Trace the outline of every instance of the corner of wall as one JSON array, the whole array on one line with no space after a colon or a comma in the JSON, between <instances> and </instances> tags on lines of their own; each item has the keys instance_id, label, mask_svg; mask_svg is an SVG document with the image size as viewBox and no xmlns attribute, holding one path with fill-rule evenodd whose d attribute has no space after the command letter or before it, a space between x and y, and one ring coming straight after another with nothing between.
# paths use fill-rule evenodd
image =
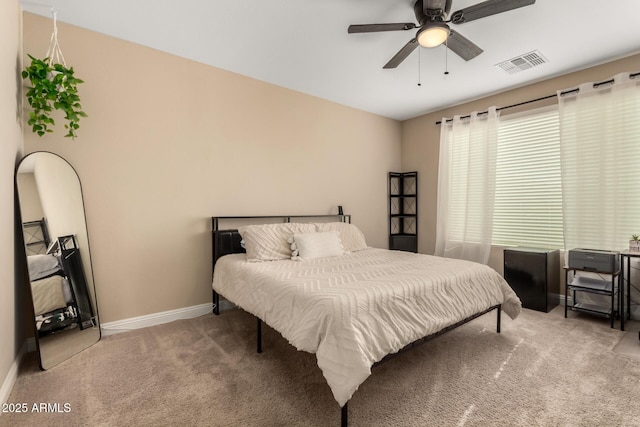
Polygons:
<instances>
[{"instance_id":1,"label":"corner of wall","mask_svg":"<svg viewBox=\"0 0 640 427\"><path fill-rule=\"evenodd\" d=\"M15 95L0 98L0 143L0 292L3 296L0 301L0 339L3 344L0 348L0 401L4 403L9 396L17 375L19 366L25 351L25 326L21 316L24 297L20 269L16 268L15 221L16 205L14 191L14 178L15 166L23 152L22 121L23 116L22 105L22 83L21 79L22 55L22 17L19 0L0 1L0 81L3 86L3 92Z\"/></svg>"}]
</instances>

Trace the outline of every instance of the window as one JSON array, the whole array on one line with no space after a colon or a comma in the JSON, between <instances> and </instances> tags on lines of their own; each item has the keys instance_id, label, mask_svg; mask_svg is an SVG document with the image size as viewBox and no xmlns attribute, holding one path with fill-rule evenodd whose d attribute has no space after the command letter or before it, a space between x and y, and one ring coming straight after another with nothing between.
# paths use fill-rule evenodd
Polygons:
<instances>
[{"instance_id":1,"label":"window","mask_svg":"<svg viewBox=\"0 0 640 427\"><path fill-rule=\"evenodd\" d=\"M625 247L630 235L640 233L640 137L640 80L636 78L640 73L633 74L621 73L609 81L598 83L586 83L560 97L558 105L500 117L497 121L497 134L478 139L479 143L496 149L477 161L470 155L456 163L445 158L445 165L450 169L442 175L451 182L446 192L446 206L451 208L446 214L444 232L449 241L486 244L490 240L492 245L508 246L512 245L554 249L589 247L616 250ZM467 138L474 121L470 119L468 127L457 117L453 122L457 129L442 128L441 146L474 146L474 140ZM478 164L487 177L495 178L495 188L481 193L467 186L478 182L470 172L473 166ZM468 230L481 229L491 232L491 238L482 241ZM491 209L492 217L485 215L478 200L484 201ZM450 153L453 149L441 150L441 164L443 153ZM461 218L461 213L473 218ZM478 218L487 220L476 224Z\"/></svg>"},{"instance_id":2,"label":"window","mask_svg":"<svg viewBox=\"0 0 640 427\"><path fill-rule=\"evenodd\" d=\"M563 237L562 199L558 108L553 106L501 117L498 132L496 175L496 185L492 244L508 246L513 245L543 248L563 248Z\"/></svg>"}]
</instances>

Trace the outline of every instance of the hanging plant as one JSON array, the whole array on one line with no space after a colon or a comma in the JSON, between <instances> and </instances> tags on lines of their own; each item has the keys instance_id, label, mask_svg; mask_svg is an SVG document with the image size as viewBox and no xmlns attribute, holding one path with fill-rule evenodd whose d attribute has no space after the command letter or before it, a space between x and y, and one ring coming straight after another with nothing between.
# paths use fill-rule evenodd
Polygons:
<instances>
[{"instance_id":1,"label":"hanging plant","mask_svg":"<svg viewBox=\"0 0 640 427\"><path fill-rule=\"evenodd\" d=\"M54 131L49 127L55 125L55 121L51 115L54 110L61 110L65 115L65 119L69 122L64 126L67 131L66 137L76 138L80 117L87 117L82 108L76 86L84 81L75 77L73 67L67 67L58 42L57 33L57 15L53 11L54 26L50 46L43 60L28 55L32 63L22 71L22 78L29 80L32 86L27 87L26 97L29 104L33 109L29 114L28 124L32 127L32 131L40 136Z\"/></svg>"},{"instance_id":2,"label":"hanging plant","mask_svg":"<svg viewBox=\"0 0 640 427\"><path fill-rule=\"evenodd\" d=\"M87 118L87 114L83 112L76 86L84 81L75 77L73 67L68 68L62 64L50 64L50 58L40 60L28 54L31 59L31 65L25 68L22 74L23 79L29 79L32 86L28 87L26 95L28 103L33 109L29 114L28 124L32 127L32 131L40 136L53 131L50 127L56 124L51 114L53 110L60 110L65 114L65 118L68 122L65 126L68 132L65 137L75 138L81 116Z\"/></svg>"}]
</instances>

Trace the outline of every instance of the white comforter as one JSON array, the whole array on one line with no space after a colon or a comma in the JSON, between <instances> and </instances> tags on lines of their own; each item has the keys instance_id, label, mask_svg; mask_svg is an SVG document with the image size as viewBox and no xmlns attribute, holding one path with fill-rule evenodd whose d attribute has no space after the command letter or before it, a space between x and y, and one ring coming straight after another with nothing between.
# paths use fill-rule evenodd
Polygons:
<instances>
[{"instance_id":1,"label":"white comforter","mask_svg":"<svg viewBox=\"0 0 640 427\"><path fill-rule=\"evenodd\" d=\"M287 260L255 263L247 262L244 254L226 255L216 262L213 287L219 294L261 319L278 331L297 349L316 354L318 363L337 402L343 406L371 373L371 366L388 354L396 352L406 345L498 304L512 318L517 317L521 309L521 301L501 276L488 266L470 262L412 253L379 249L368 249L343 256L302 261Z\"/></svg>"}]
</instances>

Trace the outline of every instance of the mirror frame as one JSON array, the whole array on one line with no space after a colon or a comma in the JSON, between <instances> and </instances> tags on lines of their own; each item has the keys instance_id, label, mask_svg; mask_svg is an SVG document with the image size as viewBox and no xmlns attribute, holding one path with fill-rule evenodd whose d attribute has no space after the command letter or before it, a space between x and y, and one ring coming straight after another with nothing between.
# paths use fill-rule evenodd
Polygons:
<instances>
[{"instance_id":1,"label":"mirror frame","mask_svg":"<svg viewBox=\"0 0 640 427\"><path fill-rule=\"evenodd\" d=\"M14 176L17 208L16 213L16 229L23 233L19 237L23 244L26 285L28 286L28 299L33 309L33 330L41 370L47 370L68 359L99 341L102 336L99 316L95 282L82 186L80 178L74 167L60 155L47 151L35 151L24 156L17 164ZM67 300L67 306L74 304L76 316L70 327L63 327L51 333L40 334L36 319L31 281L27 262L29 253L25 239L23 218L26 194L21 195L19 175L28 171L21 172L21 167L28 165L28 161L37 162L37 156L44 156L60 163L61 167L69 169L68 182L76 178L78 194L73 194L63 189L57 196L64 194L72 212L71 217L77 219L73 224L74 234L57 235L50 238L46 254L57 245L61 270L68 279L67 294L73 296L71 301ZM85 281L88 305L79 308L82 303L79 293L74 289L76 284ZM41 194L34 197L40 204L39 208L43 210ZM46 215L41 221L46 225L41 230L47 232ZM91 311L88 320L84 314L87 308ZM84 235L78 238L76 229L83 231ZM34 181L34 190L39 191L38 185ZM73 187L75 191L75 183L70 183ZM35 168L35 164L29 168ZM63 169L57 169L58 173ZM84 224L78 224L82 220Z\"/></svg>"}]
</instances>

